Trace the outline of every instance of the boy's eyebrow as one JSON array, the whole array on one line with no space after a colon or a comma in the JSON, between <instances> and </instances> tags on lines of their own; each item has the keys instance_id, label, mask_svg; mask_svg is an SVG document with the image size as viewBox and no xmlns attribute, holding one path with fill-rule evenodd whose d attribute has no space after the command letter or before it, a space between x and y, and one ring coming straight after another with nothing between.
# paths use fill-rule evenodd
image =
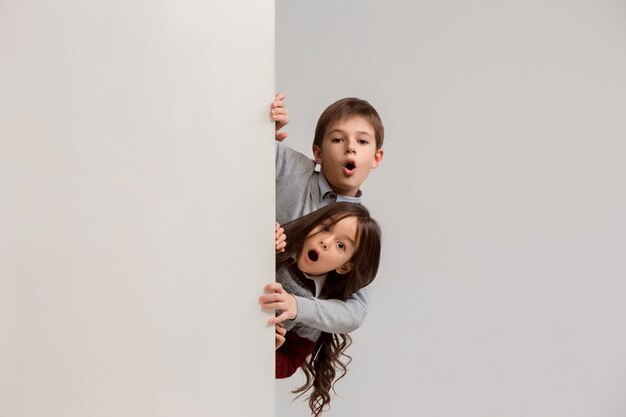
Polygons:
<instances>
[{"instance_id":1,"label":"boy's eyebrow","mask_svg":"<svg viewBox=\"0 0 626 417\"><path fill-rule=\"evenodd\" d=\"M329 130L328 134L339 133L346 134L344 133L346 132L341 129L334 129L330 131ZM358 134L362 134L372 137L372 136L369 132L365 131L357 131Z\"/></svg>"}]
</instances>

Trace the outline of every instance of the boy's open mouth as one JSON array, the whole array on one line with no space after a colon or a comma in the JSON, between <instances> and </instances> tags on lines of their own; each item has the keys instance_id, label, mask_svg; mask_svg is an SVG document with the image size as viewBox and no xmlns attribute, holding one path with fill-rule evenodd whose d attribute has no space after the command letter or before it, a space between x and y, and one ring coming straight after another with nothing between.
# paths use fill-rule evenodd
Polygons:
<instances>
[{"instance_id":1,"label":"boy's open mouth","mask_svg":"<svg viewBox=\"0 0 626 417\"><path fill-rule=\"evenodd\" d=\"M318 259L318 255L317 251L313 250L309 250L311 251L308 251L308 256L311 261L316 262Z\"/></svg>"},{"instance_id":2,"label":"boy's open mouth","mask_svg":"<svg viewBox=\"0 0 626 417\"><path fill-rule=\"evenodd\" d=\"M352 161L348 161L344 167L344 171L345 173L350 175L353 174L356 168L356 164Z\"/></svg>"}]
</instances>

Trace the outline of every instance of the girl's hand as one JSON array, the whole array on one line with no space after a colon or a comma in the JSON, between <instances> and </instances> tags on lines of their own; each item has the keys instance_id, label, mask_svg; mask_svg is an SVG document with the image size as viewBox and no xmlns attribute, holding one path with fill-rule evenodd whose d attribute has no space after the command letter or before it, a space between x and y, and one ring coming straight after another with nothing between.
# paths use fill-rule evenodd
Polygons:
<instances>
[{"instance_id":1,"label":"girl's hand","mask_svg":"<svg viewBox=\"0 0 626 417\"><path fill-rule=\"evenodd\" d=\"M281 311L281 314L268 320L268 324L273 325L280 323L288 319L295 319L297 316L297 303L294 296L285 291L280 283L273 282L266 285L264 289L265 294L260 297L259 301L263 310L272 312Z\"/></svg>"},{"instance_id":2,"label":"girl's hand","mask_svg":"<svg viewBox=\"0 0 626 417\"><path fill-rule=\"evenodd\" d=\"M284 343L285 341L285 336L287 331L281 323L275 325L275 350L279 349Z\"/></svg>"},{"instance_id":3,"label":"girl's hand","mask_svg":"<svg viewBox=\"0 0 626 417\"><path fill-rule=\"evenodd\" d=\"M286 243L286 236L284 232L284 230L277 222L275 225L275 238L276 254L281 253L285 251Z\"/></svg>"},{"instance_id":4,"label":"girl's hand","mask_svg":"<svg viewBox=\"0 0 626 417\"><path fill-rule=\"evenodd\" d=\"M271 118L275 123L275 139L278 141L282 141L289 135L284 132L279 132L279 130L289 123L289 118L287 109L285 106L283 101L286 96L282 93L277 93L274 100L271 104L270 113Z\"/></svg>"}]
</instances>

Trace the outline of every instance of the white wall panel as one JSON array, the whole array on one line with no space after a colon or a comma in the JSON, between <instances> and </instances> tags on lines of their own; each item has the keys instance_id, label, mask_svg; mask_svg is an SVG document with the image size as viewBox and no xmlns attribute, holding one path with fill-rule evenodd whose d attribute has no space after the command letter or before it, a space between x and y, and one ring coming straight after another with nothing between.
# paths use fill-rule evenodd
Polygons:
<instances>
[{"instance_id":1,"label":"white wall panel","mask_svg":"<svg viewBox=\"0 0 626 417\"><path fill-rule=\"evenodd\" d=\"M266 113L274 91L274 1L77 1L3 0L0 4L0 415L13 417L92 416L273 416L273 334L256 302L263 284L273 277L273 127Z\"/></svg>"}]
</instances>

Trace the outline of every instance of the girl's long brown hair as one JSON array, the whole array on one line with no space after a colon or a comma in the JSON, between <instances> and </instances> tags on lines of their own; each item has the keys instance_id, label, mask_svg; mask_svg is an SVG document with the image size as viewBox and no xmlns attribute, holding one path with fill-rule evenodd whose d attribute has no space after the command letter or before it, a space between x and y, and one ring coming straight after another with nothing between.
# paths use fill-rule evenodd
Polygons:
<instances>
[{"instance_id":1,"label":"girl's long brown hair","mask_svg":"<svg viewBox=\"0 0 626 417\"><path fill-rule=\"evenodd\" d=\"M334 270L329 272L320 296L327 299L337 299L346 300L353 293L374 281L379 265L381 246L381 233L379 225L370 215L368 210L359 204L340 202L326 206L299 219L283 225L287 239L287 251L277 255L277 263L286 262L293 257L297 257L308 235L319 225L323 223L330 225L336 223L344 218L353 216L357 218L356 250L351 259L352 268L349 273L339 274ZM334 383L343 377L351 360L344 352L351 343L351 337L346 334L334 334L322 332L308 360L301 366L306 378L305 384L293 391L299 397L312 390L308 397L309 406L314 416L318 417L330 402L330 392L334 390ZM335 379L338 370L342 373ZM343 357L347 358L346 362L341 361Z\"/></svg>"}]
</instances>

